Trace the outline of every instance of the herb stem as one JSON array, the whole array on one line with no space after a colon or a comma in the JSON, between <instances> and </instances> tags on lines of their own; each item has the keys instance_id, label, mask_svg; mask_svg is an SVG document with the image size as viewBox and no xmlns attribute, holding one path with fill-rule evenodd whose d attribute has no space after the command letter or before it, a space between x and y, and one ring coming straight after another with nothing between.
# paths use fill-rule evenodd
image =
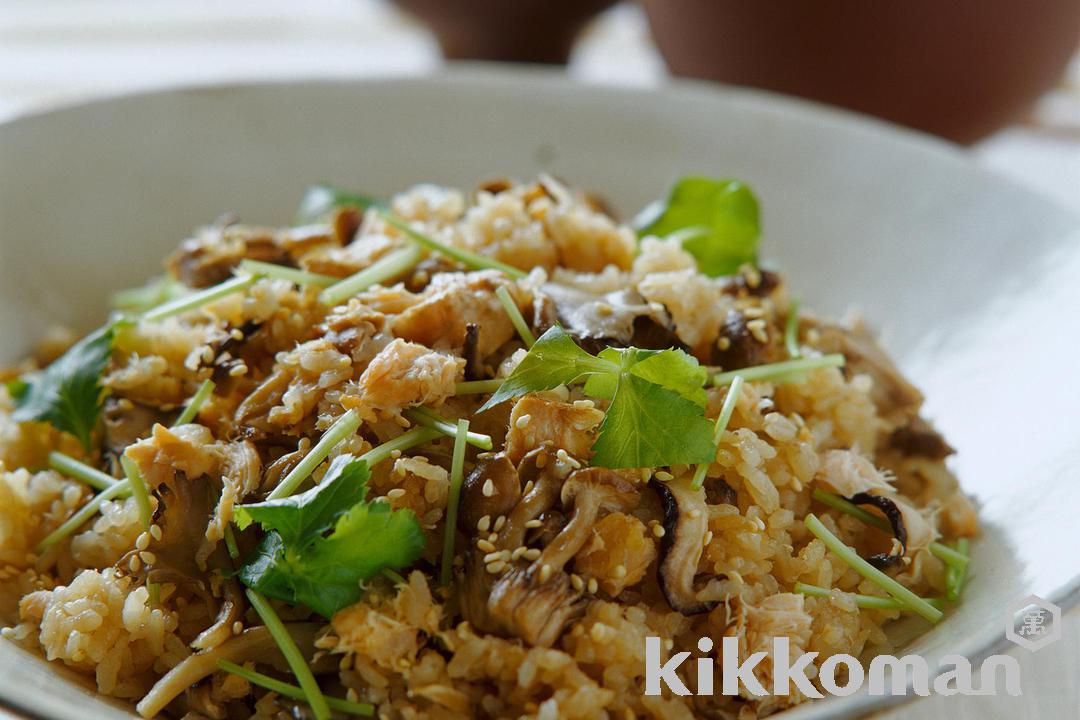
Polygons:
<instances>
[{"instance_id":1,"label":"herb stem","mask_svg":"<svg viewBox=\"0 0 1080 720\"><path fill-rule=\"evenodd\" d=\"M346 438L356 433L361 423L359 415L353 410L349 410L336 420L327 430L319 441L291 471L281 481L267 497L268 501L292 495L302 482L307 479L329 454L333 448Z\"/></svg>"},{"instance_id":2,"label":"herb stem","mask_svg":"<svg viewBox=\"0 0 1080 720\"><path fill-rule=\"evenodd\" d=\"M806 357L744 368L738 370L716 374L711 379L712 385L719 386L730 384L736 376L741 376L748 382L768 381L776 383L790 382L800 379L803 373L819 369L834 367L844 367L845 359L841 353L813 357Z\"/></svg>"},{"instance_id":3,"label":"herb stem","mask_svg":"<svg viewBox=\"0 0 1080 720\"><path fill-rule=\"evenodd\" d=\"M744 380L741 376L735 376L729 387L715 424L714 435L714 445L718 446L732 417ZM711 463L701 463L696 468L691 484L692 490L698 490L703 486L707 470Z\"/></svg>"},{"instance_id":4,"label":"herb stem","mask_svg":"<svg viewBox=\"0 0 1080 720\"><path fill-rule=\"evenodd\" d=\"M240 554L234 532L232 522L225 525L223 533L227 551L231 559L235 560L239 559Z\"/></svg>"},{"instance_id":5,"label":"herb stem","mask_svg":"<svg viewBox=\"0 0 1080 720\"><path fill-rule=\"evenodd\" d=\"M311 708L317 720L328 720L330 716L330 709L309 666L292 637L265 597L248 587L245 592L250 603L262 620L268 631L280 649L287 663L298 681L304 700Z\"/></svg>"},{"instance_id":6,"label":"herb stem","mask_svg":"<svg viewBox=\"0 0 1080 720\"><path fill-rule=\"evenodd\" d=\"M40 542L36 549L36 553L40 555L78 529L98 512L104 503L130 492L130 483L127 479L116 483L92 498L81 508Z\"/></svg>"},{"instance_id":7,"label":"herb stem","mask_svg":"<svg viewBox=\"0 0 1080 720\"><path fill-rule=\"evenodd\" d=\"M215 383L211 380L207 380L202 383L185 408L172 424L174 428L178 426L190 423L194 420L201 408L213 393L216 387Z\"/></svg>"},{"instance_id":8,"label":"herb stem","mask_svg":"<svg viewBox=\"0 0 1080 720\"><path fill-rule=\"evenodd\" d=\"M464 440L468 433L469 421L461 418L458 422L458 430L454 445L451 468L449 493L445 525L445 533L441 566L440 581L443 586L449 585L452 577L452 566L454 555L454 542L456 535L456 524L464 471L464 461L466 444Z\"/></svg>"},{"instance_id":9,"label":"herb stem","mask_svg":"<svg viewBox=\"0 0 1080 720\"><path fill-rule=\"evenodd\" d=\"M120 456L120 464L130 485L132 494L135 500L139 513L140 523L145 531L149 531L153 512L150 503L149 492L144 478L136 462L125 454Z\"/></svg>"},{"instance_id":10,"label":"herb stem","mask_svg":"<svg viewBox=\"0 0 1080 720\"><path fill-rule=\"evenodd\" d=\"M409 430L395 438L379 445L359 457L367 463L369 468L373 468L374 466L392 456L395 451L403 451L438 438L441 433L431 428L423 427L417 427Z\"/></svg>"},{"instance_id":11,"label":"herb stem","mask_svg":"<svg viewBox=\"0 0 1080 720\"><path fill-rule=\"evenodd\" d=\"M47 457L48 467L66 476L84 483L100 491L107 489L120 481L99 470L57 451L51 451Z\"/></svg>"},{"instance_id":12,"label":"herb stem","mask_svg":"<svg viewBox=\"0 0 1080 720\"><path fill-rule=\"evenodd\" d=\"M855 550L841 541L813 514L808 514L804 519L804 524L811 533L825 544L827 548L866 579L875 583L898 601L930 622L937 623L944 614L895 580L873 566L859 555Z\"/></svg>"},{"instance_id":13,"label":"herb stem","mask_svg":"<svg viewBox=\"0 0 1080 720\"><path fill-rule=\"evenodd\" d=\"M198 308L234 293L244 291L260 279L260 274L239 276L200 291L183 296L158 306L145 313L141 316L143 320L152 321L158 321L190 311Z\"/></svg>"},{"instance_id":14,"label":"herb stem","mask_svg":"<svg viewBox=\"0 0 1080 720\"><path fill-rule=\"evenodd\" d=\"M841 511L858 519L866 524L887 532L892 532L891 527L887 520L860 507L840 496L820 489L815 489L812 493L812 498L825 505ZM951 567L961 568L966 566L968 559L965 555L956 551L941 543L933 542L929 545L929 551Z\"/></svg>"},{"instance_id":15,"label":"herb stem","mask_svg":"<svg viewBox=\"0 0 1080 720\"><path fill-rule=\"evenodd\" d=\"M408 244L385 255L371 265L326 288L319 296L320 302L327 306L334 306L376 284L383 283L399 276L418 263L424 254L423 250L415 244Z\"/></svg>"},{"instance_id":16,"label":"herb stem","mask_svg":"<svg viewBox=\"0 0 1080 720\"><path fill-rule=\"evenodd\" d=\"M326 275L266 262L248 259L243 259L238 267L242 272L274 279L282 279L301 286L309 285L324 288L329 287L339 282L339 278Z\"/></svg>"},{"instance_id":17,"label":"herb stem","mask_svg":"<svg viewBox=\"0 0 1080 720\"><path fill-rule=\"evenodd\" d=\"M798 341L798 319L800 306L801 302L797 299L793 299L790 304L785 324L784 342L788 354L791 359L800 359L801 353Z\"/></svg>"},{"instance_id":18,"label":"herb stem","mask_svg":"<svg viewBox=\"0 0 1080 720\"><path fill-rule=\"evenodd\" d=\"M455 395L484 394L492 393L498 390L504 382L505 378L497 378L486 380L468 381L456 383L455 390Z\"/></svg>"},{"instance_id":19,"label":"herb stem","mask_svg":"<svg viewBox=\"0 0 1080 720\"><path fill-rule=\"evenodd\" d=\"M519 269L491 258L480 255L463 249L450 246L440 242L414 229L408 223L388 212L380 210L379 215L387 223L404 233L415 242L428 249L448 257L464 265L470 269L497 269L512 278L519 279L526 277L526 273Z\"/></svg>"},{"instance_id":20,"label":"herb stem","mask_svg":"<svg viewBox=\"0 0 1080 720\"><path fill-rule=\"evenodd\" d=\"M965 583L968 569L967 564L961 566L949 565L946 575L946 596L951 601L959 600ZM970 558L969 542L967 538L959 538L956 544L956 551L964 555L965 557Z\"/></svg>"},{"instance_id":21,"label":"herb stem","mask_svg":"<svg viewBox=\"0 0 1080 720\"><path fill-rule=\"evenodd\" d=\"M929 549L932 554L952 568L966 568L969 559L967 555L936 541L930 544Z\"/></svg>"},{"instance_id":22,"label":"herb stem","mask_svg":"<svg viewBox=\"0 0 1080 720\"><path fill-rule=\"evenodd\" d=\"M400 574L390 568L384 568L382 571L383 575L396 585L402 585L407 584L406 579Z\"/></svg>"},{"instance_id":23,"label":"herb stem","mask_svg":"<svg viewBox=\"0 0 1080 720\"><path fill-rule=\"evenodd\" d=\"M910 611L909 607L892 597L883 597L854 593L846 593L854 596L857 607L865 609L880 610L889 610ZM798 582L794 586L794 592L813 597L829 598L833 589ZM939 598L925 598L925 602L937 609L942 609L943 603Z\"/></svg>"},{"instance_id":24,"label":"herb stem","mask_svg":"<svg viewBox=\"0 0 1080 720\"><path fill-rule=\"evenodd\" d=\"M496 289L495 294L503 306L513 325L517 331L527 348L532 348L536 341L535 337L505 285L502 285Z\"/></svg>"},{"instance_id":25,"label":"herb stem","mask_svg":"<svg viewBox=\"0 0 1080 720\"><path fill-rule=\"evenodd\" d=\"M421 407L415 407L407 410L403 413L405 417L423 427L430 428L446 436L456 438L458 427L453 423L427 408ZM489 450L493 448L492 438L488 435L469 431L466 439L469 444L484 450Z\"/></svg>"},{"instance_id":26,"label":"herb stem","mask_svg":"<svg viewBox=\"0 0 1080 720\"><path fill-rule=\"evenodd\" d=\"M301 688L281 681L224 659L219 659L217 664L219 669L238 676L257 686L262 687L284 697L300 701L306 701L306 696ZM344 713L361 716L374 716L374 706L366 703L357 703L330 697L324 697L329 709Z\"/></svg>"}]
</instances>

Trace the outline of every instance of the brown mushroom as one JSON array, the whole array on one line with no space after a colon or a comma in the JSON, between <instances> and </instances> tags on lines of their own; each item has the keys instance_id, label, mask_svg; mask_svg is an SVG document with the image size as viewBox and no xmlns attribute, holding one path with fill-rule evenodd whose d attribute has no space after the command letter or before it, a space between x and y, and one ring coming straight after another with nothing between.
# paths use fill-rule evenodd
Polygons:
<instances>
[{"instance_id":1,"label":"brown mushroom","mask_svg":"<svg viewBox=\"0 0 1080 720\"><path fill-rule=\"evenodd\" d=\"M497 517L510 514L521 498L521 486L518 472L505 453L498 453L481 459L463 483L461 490L461 498L458 519L458 528L469 536L475 533L478 523L485 515L494 521Z\"/></svg>"},{"instance_id":2,"label":"brown mushroom","mask_svg":"<svg viewBox=\"0 0 1080 720\"><path fill-rule=\"evenodd\" d=\"M558 321L587 351L596 352L610 346L624 347L632 345L640 348L663 349L671 347L685 347L677 338L671 318L662 307L648 303L635 290L621 290L605 294L597 294L578 288L556 283L545 283L534 295L534 325L538 334L543 332Z\"/></svg>"},{"instance_id":3,"label":"brown mushroom","mask_svg":"<svg viewBox=\"0 0 1080 720\"><path fill-rule=\"evenodd\" d=\"M532 645L548 647L554 644L566 626L583 612L586 604L581 592L572 588L568 574L562 568L588 540L590 531L601 511L629 510L638 504L639 494L634 485L617 473L603 468L588 468L574 471L561 486L561 499L564 506L572 505L573 513L568 523L528 567L513 569L498 579L492 588L487 605L490 618L503 632L520 638Z\"/></svg>"},{"instance_id":4,"label":"brown mushroom","mask_svg":"<svg viewBox=\"0 0 1080 720\"><path fill-rule=\"evenodd\" d=\"M726 371L759 365L770 361L768 346L758 341L748 328L746 318L740 310L733 308L728 310L720 329L718 340L713 346L711 361Z\"/></svg>"},{"instance_id":5,"label":"brown mushroom","mask_svg":"<svg viewBox=\"0 0 1080 720\"><path fill-rule=\"evenodd\" d=\"M239 664L252 660L270 665L283 672L289 669L277 644L265 626L247 629L213 649L191 655L161 677L137 705L138 712L144 717L157 717L171 701L187 689L218 670L218 660L224 659ZM314 641L320 625L313 623L287 623L285 627L307 658L314 652Z\"/></svg>"},{"instance_id":6,"label":"brown mushroom","mask_svg":"<svg viewBox=\"0 0 1080 720\"><path fill-rule=\"evenodd\" d=\"M672 609L687 615L700 614L710 611L718 602L703 599L700 592L693 585L704 546L704 541L708 528L709 515L704 490L691 488L691 477L687 476L664 482L655 479L649 482L660 498L664 517L663 522L665 533L661 540L658 580L662 591Z\"/></svg>"},{"instance_id":7,"label":"brown mushroom","mask_svg":"<svg viewBox=\"0 0 1080 720\"><path fill-rule=\"evenodd\" d=\"M518 466L518 473L523 489L528 488L523 494L520 500L507 516L507 521L498 538L498 545L502 548L514 549L522 545L529 529L526 524L538 518L558 501L564 478L560 475L563 465L556 462L556 453L548 446L542 446L527 453Z\"/></svg>"}]
</instances>

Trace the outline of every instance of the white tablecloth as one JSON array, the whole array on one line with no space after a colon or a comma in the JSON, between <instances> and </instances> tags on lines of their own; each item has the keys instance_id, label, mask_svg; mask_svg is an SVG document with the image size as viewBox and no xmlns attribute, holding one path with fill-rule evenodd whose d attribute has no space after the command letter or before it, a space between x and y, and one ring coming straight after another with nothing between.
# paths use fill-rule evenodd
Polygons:
<instances>
[{"instance_id":1,"label":"white tablecloth","mask_svg":"<svg viewBox=\"0 0 1080 720\"><path fill-rule=\"evenodd\" d=\"M227 80L345 76L428 71L441 63L436 45L424 29L379 0L87 0L0 0L0 120L29 110L138 89ZM1003 131L972 149L979 161L1080 209L1080 64L1073 66L1070 83L1046 99L1028 124ZM1051 720L1080 717L1080 616L1075 612L1066 617L1066 639L1035 654L1019 650L1025 693L1021 698L934 698L920 700L880 716L889 720L916 716L930 720L1044 718ZM642 14L634 6L621 6L597 21L575 53L568 72L580 80L641 85L661 83L666 76L661 59L651 44Z\"/></svg>"}]
</instances>

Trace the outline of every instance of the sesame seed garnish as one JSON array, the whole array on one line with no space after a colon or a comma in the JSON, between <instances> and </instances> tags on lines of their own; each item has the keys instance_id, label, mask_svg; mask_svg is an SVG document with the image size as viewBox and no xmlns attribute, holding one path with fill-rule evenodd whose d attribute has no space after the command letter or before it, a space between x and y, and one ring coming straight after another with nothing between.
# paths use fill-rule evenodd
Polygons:
<instances>
[{"instance_id":1,"label":"sesame seed garnish","mask_svg":"<svg viewBox=\"0 0 1080 720\"><path fill-rule=\"evenodd\" d=\"M565 449L559 448L556 454L558 460L578 470L581 466L580 462L575 459L567 453Z\"/></svg>"},{"instance_id":2,"label":"sesame seed garnish","mask_svg":"<svg viewBox=\"0 0 1080 720\"><path fill-rule=\"evenodd\" d=\"M721 351L725 351L731 348L731 341L729 337L725 336L720 336L717 341L717 346Z\"/></svg>"},{"instance_id":3,"label":"sesame seed garnish","mask_svg":"<svg viewBox=\"0 0 1080 720\"><path fill-rule=\"evenodd\" d=\"M657 480L664 482L668 482L673 480L674 476L669 472L662 470L656 472L654 476Z\"/></svg>"},{"instance_id":4,"label":"sesame seed garnish","mask_svg":"<svg viewBox=\"0 0 1080 720\"><path fill-rule=\"evenodd\" d=\"M524 525L525 527L530 529L542 527L543 523L540 519L533 519L528 521Z\"/></svg>"},{"instance_id":5,"label":"sesame seed garnish","mask_svg":"<svg viewBox=\"0 0 1080 720\"><path fill-rule=\"evenodd\" d=\"M477 524L477 529L481 532L487 533L491 526L491 520L490 515L485 515L481 517Z\"/></svg>"},{"instance_id":6,"label":"sesame seed garnish","mask_svg":"<svg viewBox=\"0 0 1080 720\"><path fill-rule=\"evenodd\" d=\"M142 562L137 554L131 556L128 565L129 569L132 573L136 573L142 568Z\"/></svg>"},{"instance_id":7,"label":"sesame seed garnish","mask_svg":"<svg viewBox=\"0 0 1080 720\"><path fill-rule=\"evenodd\" d=\"M502 551L495 551L488 554L484 556L483 560L485 564L489 564L502 559Z\"/></svg>"},{"instance_id":8,"label":"sesame seed garnish","mask_svg":"<svg viewBox=\"0 0 1080 720\"><path fill-rule=\"evenodd\" d=\"M150 536L147 532L143 532L137 537L135 542L135 546L137 550L145 550L148 548L150 540Z\"/></svg>"},{"instance_id":9,"label":"sesame seed garnish","mask_svg":"<svg viewBox=\"0 0 1080 720\"><path fill-rule=\"evenodd\" d=\"M755 319L746 323L746 327L754 338L759 342L764 344L768 342L768 336L766 330L766 321L762 319Z\"/></svg>"},{"instance_id":10,"label":"sesame seed garnish","mask_svg":"<svg viewBox=\"0 0 1080 720\"><path fill-rule=\"evenodd\" d=\"M576 574L571 574L571 584L573 588L577 591L581 592L585 586L585 582L580 576Z\"/></svg>"},{"instance_id":11,"label":"sesame seed garnish","mask_svg":"<svg viewBox=\"0 0 1080 720\"><path fill-rule=\"evenodd\" d=\"M506 516L500 515L496 520L492 529L496 532L501 532L507 521Z\"/></svg>"},{"instance_id":12,"label":"sesame seed garnish","mask_svg":"<svg viewBox=\"0 0 1080 720\"><path fill-rule=\"evenodd\" d=\"M662 524L656 523L658 524L653 525L652 530L653 535L658 538L662 538L666 533L666 531Z\"/></svg>"},{"instance_id":13,"label":"sesame seed garnish","mask_svg":"<svg viewBox=\"0 0 1080 720\"><path fill-rule=\"evenodd\" d=\"M493 482L489 477L484 483L482 488L482 492L485 497L490 497L494 496L495 492L495 487Z\"/></svg>"},{"instance_id":14,"label":"sesame seed garnish","mask_svg":"<svg viewBox=\"0 0 1080 720\"><path fill-rule=\"evenodd\" d=\"M514 549L511 555L511 560L515 561L521 558L528 549L526 546L522 545Z\"/></svg>"},{"instance_id":15,"label":"sesame seed garnish","mask_svg":"<svg viewBox=\"0 0 1080 720\"><path fill-rule=\"evenodd\" d=\"M615 566L613 570L613 575L616 579L620 579L626 577L627 573L627 569L624 565L620 564Z\"/></svg>"},{"instance_id":16,"label":"sesame seed garnish","mask_svg":"<svg viewBox=\"0 0 1080 720\"><path fill-rule=\"evenodd\" d=\"M492 543L496 542L498 539L498 534L493 532L488 535L488 541Z\"/></svg>"},{"instance_id":17,"label":"sesame seed garnish","mask_svg":"<svg viewBox=\"0 0 1080 720\"><path fill-rule=\"evenodd\" d=\"M156 561L156 557L154 553L149 551L139 551L139 556L143 563L147 565L153 565Z\"/></svg>"},{"instance_id":18,"label":"sesame seed garnish","mask_svg":"<svg viewBox=\"0 0 1080 720\"><path fill-rule=\"evenodd\" d=\"M477 547L482 551L488 553L494 552L496 549L495 545L491 541L483 539L477 540Z\"/></svg>"},{"instance_id":19,"label":"sesame seed garnish","mask_svg":"<svg viewBox=\"0 0 1080 720\"><path fill-rule=\"evenodd\" d=\"M394 488L387 492L387 497L393 499L397 499L403 497L406 493L405 489L401 488Z\"/></svg>"},{"instance_id":20,"label":"sesame seed garnish","mask_svg":"<svg viewBox=\"0 0 1080 720\"><path fill-rule=\"evenodd\" d=\"M239 635L243 630L243 625L241 621L237 620L232 625L232 633L235 635Z\"/></svg>"},{"instance_id":21,"label":"sesame seed garnish","mask_svg":"<svg viewBox=\"0 0 1080 720\"><path fill-rule=\"evenodd\" d=\"M541 567L539 573L539 578L540 582L546 582L551 576L553 572L553 568L548 564L544 563Z\"/></svg>"},{"instance_id":22,"label":"sesame seed garnish","mask_svg":"<svg viewBox=\"0 0 1080 720\"><path fill-rule=\"evenodd\" d=\"M527 414L523 414L515 420L515 427L519 429L524 429L528 425L531 420L531 415Z\"/></svg>"},{"instance_id":23,"label":"sesame seed garnish","mask_svg":"<svg viewBox=\"0 0 1080 720\"><path fill-rule=\"evenodd\" d=\"M589 578L587 585L587 591L591 594L596 594L598 591L598 581L594 578Z\"/></svg>"},{"instance_id":24,"label":"sesame seed garnish","mask_svg":"<svg viewBox=\"0 0 1080 720\"><path fill-rule=\"evenodd\" d=\"M585 399L580 399L573 402L574 407L578 409L592 409L595 407L595 403L591 400Z\"/></svg>"},{"instance_id":25,"label":"sesame seed garnish","mask_svg":"<svg viewBox=\"0 0 1080 720\"><path fill-rule=\"evenodd\" d=\"M527 550L523 554L524 558L529 561L533 561L538 560L541 554L541 550L536 548L532 548Z\"/></svg>"},{"instance_id":26,"label":"sesame seed garnish","mask_svg":"<svg viewBox=\"0 0 1080 720\"><path fill-rule=\"evenodd\" d=\"M487 572L491 574L498 574L504 571L507 566L505 562L500 560L489 564L486 568Z\"/></svg>"},{"instance_id":27,"label":"sesame seed garnish","mask_svg":"<svg viewBox=\"0 0 1080 720\"><path fill-rule=\"evenodd\" d=\"M390 456L392 459L396 459L400 458L402 454L400 449L395 449L391 451Z\"/></svg>"},{"instance_id":28,"label":"sesame seed garnish","mask_svg":"<svg viewBox=\"0 0 1080 720\"><path fill-rule=\"evenodd\" d=\"M246 364L241 363L233 366L229 369L228 375L231 377L239 377L244 375L248 372L248 368Z\"/></svg>"}]
</instances>

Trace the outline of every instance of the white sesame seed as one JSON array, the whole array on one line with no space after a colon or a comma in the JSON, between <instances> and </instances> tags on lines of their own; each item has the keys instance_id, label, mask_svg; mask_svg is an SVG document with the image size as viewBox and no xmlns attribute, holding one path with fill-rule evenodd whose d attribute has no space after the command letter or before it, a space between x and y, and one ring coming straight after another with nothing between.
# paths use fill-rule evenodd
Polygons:
<instances>
[{"instance_id":1,"label":"white sesame seed","mask_svg":"<svg viewBox=\"0 0 1080 720\"><path fill-rule=\"evenodd\" d=\"M613 576L617 579L625 578L627 574L627 569L624 565L620 564L615 566L613 570Z\"/></svg>"},{"instance_id":2,"label":"white sesame seed","mask_svg":"<svg viewBox=\"0 0 1080 720\"><path fill-rule=\"evenodd\" d=\"M489 477L484 483L482 488L482 492L485 497L491 497L495 495L495 487L493 482Z\"/></svg>"},{"instance_id":3,"label":"white sesame seed","mask_svg":"<svg viewBox=\"0 0 1080 720\"><path fill-rule=\"evenodd\" d=\"M500 515L496 520L492 529L496 532L501 532L507 521L506 516Z\"/></svg>"},{"instance_id":4,"label":"white sesame seed","mask_svg":"<svg viewBox=\"0 0 1080 720\"><path fill-rule=\"evenodd\" d=\"M515 427L519 429L523 429L527 427L527 426L531 420L531 415L527 414L523 414L515 420Z\"/></svg>"},{"instance_id":5,"label":"white sesame seed","mask_svg":"<svg viewBox=\"0 0 1080 720\"><path fill-rule=\"evenodd\" d=\"M542 527L543 523L540 519L533 519L528 521L524 525L525 527L530 529Z\"/></svg>"},{"instance_id":6,"label":"white sesame seed","mask_svg":"<svg viewBox=\"0 0 1080 720\"><path fill-rule=\"evenodd\" d=\"M514 550L511 555L511 560L515 561L519 559L527 552L528 548L525 546L520 546Z\"/></svg>"},{"instance_id":7,"label":"white sesame seed","mask_svg":"<svg viewBox=\"0 0 1080 720\"><path fill-rule=\"evenodd\" d=\"M523 556L527 561L533 561L538 560L541 554L541 550L536 548L527 549Z\"/></svg>"},{"instance_id":8,"label":"white sesame seed","mask_svg":"<svg viewBox=\"0 0 1080 720\"><path fill-rule=\"evenodd\" d=\"M396 459L400 458L402 454L400 449L395 449L391 451L390 456L392 459Z\"/></svg>"},{"instance_id":9,"label":"white sesame seed","mask_svg":"<svg viewBox=\"0 0 1080 720\"><path fill-rule=\"evenodd\" d=\"M571 574L571 585L575 590L580 592L584 589L585 585L584 580L580 576L576 574Z\"/></svg>"},{"instance_id":10,"label":"white sesame seed","mask_svg":"<svg viewBox=\"0 0 1080 720\"><path fill-rule=\"evenodd\" d=\"M243 630L243 625L241 621L237 620L232 625L232 633L235 635L239 635Z\"/></svg>"},{"instance_id":11,"label":"white sesame seed","mask_svg":"<svg viewBox=\"0 0 1080 720\"><path fill-rule=\"evenodd\" d=\"M489 541L484 539L477 540L477 546L481 551L489 553L494 552L496 548L493 543Z\"/></svg>"},{"instance_id":12,"label":"white sesame seed","mask_svg":"<svg viewBox=\"0 0 1080 720\"><path fill-rule=\"evenodd\" d=\"M587 585L587 591L591 594L596 594L598 591L598 581L594 578L589 578Z\"/></svg>"},{"instance_id":13,"label":"white sesame seed","mask_svg":"<svg viewBox=\"0 0 1080 720\"><path fill-rule=\"evenodd\" d=\"M477 525L477 529L481 532L486 533L490 529L491 525L491 520L490 515L485 515L478 521Z\"/></svg>"},{"instance_id":14,"label":"white sesame seed","mask_svg":"<svg viewBox=\"0 0 1080 720\"><path fill-rule=\"evenodd\" d=\"M664 482L668 482L673 480L674 476L669 472L661 470L656 472L654 476L658 480Z\"/></svg>"},{"instance_id":15,"label":"white sesame seed","mask_svg":"<svg viewBox=\"0 0 1080 720\"><path fill-rule=\"evenodd\" d=\"M129 569L132 573L138 573L142 566L142 562L137 554L132 555L128 563Z\"/></svg>"},{"instance_id":16,"label":"white sesame seed","mask_svg":"<svg viewBox=\"0 0 1080 720\"><path fill-rule=\"evenodd\" d=\"M492 563L486 566L487 572L491 574L498 574L502 572L507 568L506 563L500 560Z\"/></svg>"},{"instance_id":17,"label":"white sesame seed","mask_svg":"<svg viewBox=\"0 0 1080 720\"><path fill-rule=\"evenodd\" d=\"M660 538L664 537L666 533L665 529L662 524L656 523L652 528L652 532L655 537Z\"/></svg>"},{"instance_id":18,"label":"white sesame seed","mask_svg":"<svg viewBox=\"0 0 1080 720\"><path fill-rule=\"evenodd\" d=\"M484 556L483 560L485 564L492 563L502 559L502 552L498 551L492 552Z\"/></svg>"},{"instance_id":19,"label":"white sesame seed","mask_svg":"<svg viewBox=\"0 0 1080 720\"><path fill-rule=\"evenodd\" d=\"M541 567L539 573L539 578L540 582L546 582L551 576L553 572L553 568L549 565L545 563Z\"/></svg>"},{"instance_id":20,"label":"white sesame seed","mask_svg":"<svg viewBox=\"0 0 1080 720\"><path fill-rule=\"evenodd\" d=\"M573 403L574 407L578 409L592 409L595 407L595 403L591 400L585 399L575 400Z\"/></svg>"},{"instance_id":21,"label":"white sesame seed","mask_svg":"<svg viewBox=\"0 0 1080 720\"><path fill-rule=\"evenodd\" d=\"M150 540L150 536L147 532L143 532L137 537L135 542L135 546L137 550L145 550L148 548Z\"/></svg>"},{"instance_id":22,"label":"white sesame seed","mask_svg":"<svg viewBox=\"0 0 1080 720\"><path fill-rule=\"evenodd\" d=\"M405 489L401 488L394 488L387 492L387 497L393 499L397 499L403 497L406 493Z\"/></svg>"},{"instance_id":23,"label":"white sesame seed","mask_svg":"<svg viewBox=\"0 0 1080 720\"><path fill-rule=\"evenodd\" d=\"M147 551L139 551L139 556L143 563L149 565L153 565L156 561L156 557L153 552Z\"/></svg>"}]
</instances>

